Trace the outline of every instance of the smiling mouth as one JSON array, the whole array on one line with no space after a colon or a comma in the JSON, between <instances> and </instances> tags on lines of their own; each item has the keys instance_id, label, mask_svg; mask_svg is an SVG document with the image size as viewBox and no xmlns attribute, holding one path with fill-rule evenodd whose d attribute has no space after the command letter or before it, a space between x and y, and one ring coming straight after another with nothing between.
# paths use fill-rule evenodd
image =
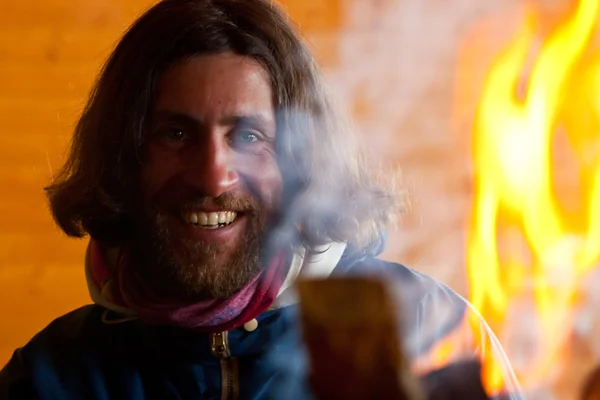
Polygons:
<instances>
[{"instance_id":1,"label":"smiling mouth","mask_svg":"<svg viewBox=\"0 0 600 400\"><path fill-rule=\"evenodd\" d=\"M181 214L182 220L186 223L202 229L218 229L229 225L235 221L238 215L236 211L203 212L202 212L186 211Z\"/></svg>"}]
</instances>

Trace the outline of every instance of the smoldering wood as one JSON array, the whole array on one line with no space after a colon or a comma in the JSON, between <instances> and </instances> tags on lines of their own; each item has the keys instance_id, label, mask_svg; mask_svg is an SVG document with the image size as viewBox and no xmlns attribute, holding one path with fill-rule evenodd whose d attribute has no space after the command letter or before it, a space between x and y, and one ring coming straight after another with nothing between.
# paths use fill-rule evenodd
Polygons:
<instances>
[{"instance_id":1,"label":"smoldering wood","mask_svg":"<svg viewBox=\"0 0 600 400\"><path fill-rule=\"evenodd\" d=\"M489 398L483 386L481 379L481 363L477 360L466 360L450 364L438 370L431 372L423 377L421 380L423 388L429 400L453 400L457 399L474 400L488 400Z\"/></svg>"},{"instance_id":2,"label":"smoldering wood","mask_svg":"<svg viewBox=\"0 0 600 400\"><path fill-rule=\"evenodd\" d=\"M588 375L586 379L582 388L580 399L583 400L600 400L600 366L598 366Z\"/></svg>"},{"instance_id":3,"label":"smoldering wood","mask_svg":"<svg viewBox=\"0 0 600 400\"><path fill-rule=\"evenodd\" d=\"M400 331L396 316L397 310L384 284L378 280L355 278L332 278L321 280L303 280L298 283L300 302L300 315L304 338L307 348L311 370L309 380L317 399L379 399L424 400L416 379L411 375L407 361L404 356L398 337Z\"/></svg>"},{"instance_id":4,"label":"smoldering wood","mask_svg":"<svg viewBox=\"0 0 600 400\"><path fill-rule=\"evenodd\" d=\"M403 351L400 335L398 307L386 284L379 279L352 277L338 277L326 279L298 281L300 305L300 320L309 360L309 379L312 390L318 400L386 399L393 400L488 400L481 381L481 364L475 360L452 364L421 377L414 376L411 372L409 362Z\"/></svg>"}]
</instances>

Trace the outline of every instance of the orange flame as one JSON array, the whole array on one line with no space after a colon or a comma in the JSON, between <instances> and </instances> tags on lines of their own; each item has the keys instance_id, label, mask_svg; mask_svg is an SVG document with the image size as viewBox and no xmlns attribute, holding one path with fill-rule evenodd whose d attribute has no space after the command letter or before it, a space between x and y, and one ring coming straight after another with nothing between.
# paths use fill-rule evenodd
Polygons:
<instances>
[{"instance_id":1,"label":"orange flame","mask_svg":"<svg viewBox=\"0 0 600 400\"><path fill-rule=\"evenodd\" d=\"M524 295L529 284L535 305L538 327L541 333L537 335L538 348L526 368L515 370L523 386L538 383L549 373L566 349L571 317L575 306L577 280L596 263L600 254L600 160L594 160L592 178L586 183L590 194L586 200L584 219L589 223L579 231L570 226L553 190L552 147L559 115L570 108L564 105L565 91L587 48L597 20L599 0L581 0L572 16L559 26L542 45L527 78L523 79L527 58L535 42L537 21L532 10L517 38L496 60L487 76L475 118L473 142L475 177L475 192L472 222L467 251L467 263L472 302L502 341L507 313ZM499 368L492 361L490 351L484 351L484 380L489 391L497 392L503 384ZM508 243L504 252L499 250L503 238L514 233L526 243L527 252L525 256ZM526 95L517 95L519 83L526 80ZM569 135L580 135L579 128ZM597 74L590 74L598 83Z\"/></svg>"}]
</instances>

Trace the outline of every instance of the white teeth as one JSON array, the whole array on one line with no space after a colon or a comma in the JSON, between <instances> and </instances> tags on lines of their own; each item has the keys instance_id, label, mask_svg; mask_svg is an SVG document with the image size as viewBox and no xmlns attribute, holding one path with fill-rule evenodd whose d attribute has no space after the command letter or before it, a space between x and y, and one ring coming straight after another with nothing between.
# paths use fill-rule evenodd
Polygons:
<instances>
[{"instance_id":1,"label":"white teeth","mask_svg":"<svg viewBox=\"0 0 600 400\"><path fill-rule=\"evenodd\" d=\"M231 223L237 218L237 213L233 211L222 211L218 212L189 212L182 214L182 218L186 221L194 225L208 227L217 227L220 225L226 225Z\"/></svg>"},{"instance_id":2,"label":"white teeth","mask_svg":"<svg viewBox=\"0 0 600 400\"><path fill-rule=\"evenodd\" d=\"M210 212L212 213L208 213L208 225L216 225L219 223L218 218L218 213L214 212Z\"/></svg>"},{"instance_id":3,"label":"white teeth","mask_svg":"<svg viewBox=\"0 0 600 400\"><path fill-rule=\"evenodd\" d=\"M199 225L208 225L208 217L206 213L201 212L200 214L199 212Z\"/></svg>"}]
</instances>

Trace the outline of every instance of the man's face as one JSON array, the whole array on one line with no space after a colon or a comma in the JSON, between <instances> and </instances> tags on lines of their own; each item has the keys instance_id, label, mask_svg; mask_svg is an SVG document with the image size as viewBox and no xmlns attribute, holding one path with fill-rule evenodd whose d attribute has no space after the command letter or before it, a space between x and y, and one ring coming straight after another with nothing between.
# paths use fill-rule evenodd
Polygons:
<instances>
[{"instance_id":1,"label":"man's face","mask_svg":"<svg viewBox=\"0 0 600 400\"><path fill-rule=\"evenodd\" d=\"M276 126L270 81L266 72L255 60L230 53L194 57L180 61L165 72L158 82L157 99L152 110L147 135L145 162L141 175L142 199L137 220L137 236L132 243L132 267L158 293L185 299L226 298L246 284L260 272L260 250L264 244L267 221L279 204L282 187L282 181L275 153Z\"/></svg>"}]
</instances>

